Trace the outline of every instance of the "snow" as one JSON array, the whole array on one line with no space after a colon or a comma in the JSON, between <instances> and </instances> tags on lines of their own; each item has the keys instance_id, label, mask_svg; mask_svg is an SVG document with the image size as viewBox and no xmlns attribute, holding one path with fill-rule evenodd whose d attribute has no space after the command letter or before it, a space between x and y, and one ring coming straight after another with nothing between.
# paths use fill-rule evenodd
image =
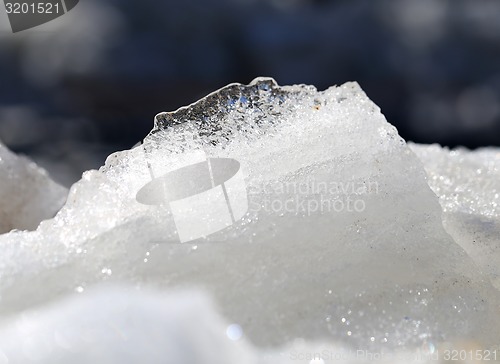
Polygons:
<instances>
[{"instance_id":1,"label":"snow","mask_svg":"<svg viewBox=\"0 0 500 364\"><path fill-rule=\"evenodd\" d=\"M500 149L486 148L475 151L469 151L465 149L459 149L451 151L441 148L437 145L427 146L411 144L410 146L422 161L429 176L429 184L438 197L443 209L443 223L447 231L467 252L483 272L487 274L496 288L500 290Z\"/></svg>"},{"instance_id":2,"label":"snow","mask_svg":"<svg viewBox=\"0 0 500 364\"><path fill-rule=\"evenodd\" d=\"M187 304L192 298L170 296L168 305L160 296L164 293L145 293L146 288L162 292L182 289L203 290L212 298L217 309L207 309L207 322L195 315L202 328L217 330L227 340L246 343L237 362L290 359L279 355L302 340L308 351L328 343L340 351L361 350L414 353L422 348L441 347L450 341L490 348L500 340L500 293L492 284L499 255L487 257L486 247L493 249L499 222L490 196L495 187L464 183L468 170L436 147L408 146L355 82L319 92L311 85L279 86L271 79L258 78L249 85L232 84L187 107L155 117L155 127L140 146L110 155L100 171L89 171L71 188L65 205L54 218L43 222L35 232L11 232L0 236L0 313L14 321L22 319L22 311L43 313L30 321L37 344L63 323L74 321L69 337L85 332L78 329L89 319L98 334L88 336L88 343L75 341L75 350L87 353L82 362L96 362L94 355L109 355L109 362L134 362L121 354L121 339L113 339L103 347L98 339L108 332L98 317L114 316L125 331L150 333L165 338L166 348L177 340L166 327L178 327L187 346L216 353L233 361L232 346L215 338L213 344L198 342L189 313L176 316L176 306L205 312ZM485 168L480 177L495 182L499 154L494 150L465 157ZM177 220L188 221L196 214L210 232L185 238L177 232ZM150 353L134 333L127 348L152 363L164 347ZM76 361L76 354L55 348L38 362ZM94 293L93 285L132 285L140 291ZM167 362L193 362L188 350L181 350ZM461 230L481 235L481 245L467 244ZM3 355L23 359L13 338ZM114 312L110 305L131 301L132 313ZM465 224L466 218L448 219L448 208L482 223ZM22 337L25 332L13 330L12 321L0 337ZM433 172L452 178L457 187L434 181ZM67 295L75 296L44 310L43 305ZM225 208L233 219L221 228L219 221ZM234 206L249 208L240 220ZM198 184L200 176L210 176L211 184ZM454 200L451 190L462 188L460 198ZM144 327L128 318L145 317ZM234 163L216 164L229 159L240 163L237 172ZM437 161L431 153L444 157ZM196 205L188 203L196 195Z\"/></svg>"},{"instance_id":3,"label":"snow","mask_svg":"<svg viewBox=\"0 0 500 364\"><path fill-rule=\"evenodd\" d=\"M52 218L65 202L67 190L50 179L45 171L26 158L17 156L10 151L0 142L0 233L8 232L14 229L23 230L34 230L42 220Z\"/></svg>"}]
</instances>

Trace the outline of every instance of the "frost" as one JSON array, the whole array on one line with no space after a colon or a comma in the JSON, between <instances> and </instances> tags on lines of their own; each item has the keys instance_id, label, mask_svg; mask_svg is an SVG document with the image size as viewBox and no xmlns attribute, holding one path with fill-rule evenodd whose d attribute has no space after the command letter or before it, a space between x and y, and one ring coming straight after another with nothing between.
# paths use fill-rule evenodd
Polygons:
<instances>
[{"instance_id":1,"label":"frost","mask_svg":"<svg viewBox=\"0 0 500 364\"><path fill-rule=\"evenodd\" d=\"M438 196L445 213L461 213L495 219L500 218L500 153L499 149L489 148L481 149L473 152L463 149L459 149L451 151L441 148L437 145L427 146L410 144L411 149L416 153L423 163L429 177L429 185Z\"/></svg>"},{"instance_id":2,"label":"frost","mask_svg":"<svg viewBox=\"0 0 500 364\"><path fill-rule=\"evenodd\" d=\"M355 82L319 92L311 85L279 86L271 79L258 79L248 85L232 84L187 107L155 117L155 127L139 147L110 155L100 171L89 171L71 189L66 204L54 219L43 222L35 232L16 232L0 236L0 313L12 315L67 293L83 294L97 282L126 282L139 287L152 286L159 290L199 287L210 294L229 324L239 325L249 343L271 353L301 338L309 343L332 342L344 349L411 350L461 339L487 348L498 343L500 337L499 292L491 286L489 273L483 274L471 257L444 231L439 200L429 187L423 165ZM189 221L194 215L201 224L217 228L198 238L180 236L175 228L179 218ZM225 160L238 161L222 165L221 179L215 163ZM235 210L243 205L248 209L241 220ZM228 212L232 219L221 228L223 214ZM241 172L244 187L232 178ZM81 315L93 316L91 305ZM204 177L211 184L198 184ZM194 195L198 203L189 204Z\"/></svg>"},{"instance_id":3,"label":"frost","mask_svg":"<svg viewBox=\"0 0 500 364\"><path fill-rule=\"evenodd\" d=\"M67 194L67 190L50 179L45 171L37 166L26 158L16 156L0 143L0 233L4 233L14 229L25 230L34 230L42 220L50 218L54 216L64 203Z\"/></svg>"}]
</instances>

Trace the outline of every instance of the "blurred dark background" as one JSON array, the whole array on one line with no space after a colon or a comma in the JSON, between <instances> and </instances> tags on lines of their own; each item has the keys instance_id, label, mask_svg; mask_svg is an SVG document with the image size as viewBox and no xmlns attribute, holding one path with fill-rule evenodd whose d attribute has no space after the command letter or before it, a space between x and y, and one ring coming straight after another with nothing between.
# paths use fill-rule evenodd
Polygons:
<instances>
[{"instance_id":1,"label":"blurred dark background","mask_svg":"<svg viewBox=\"0 0 500 364\"><path fill-rule=\"evenodd\" d=\"M421 143L438 143L452 147L462 145L471 148L500 145L500 0L336 0L185 0L181 1L135 0L81 0L77 7L59 19L28 31L12 34L2 5L0 36L0 139L14 151L26 154L48 169L59 182L68 185L78 179L84 170L99 167L110 152L131 147L149 132L155 113L172 110L189 103L230 82L248 83L257 76L272 76L281 84L307 83L322 89L351 80L358 82L405 139Z\"/></svg>"}]
</instances>

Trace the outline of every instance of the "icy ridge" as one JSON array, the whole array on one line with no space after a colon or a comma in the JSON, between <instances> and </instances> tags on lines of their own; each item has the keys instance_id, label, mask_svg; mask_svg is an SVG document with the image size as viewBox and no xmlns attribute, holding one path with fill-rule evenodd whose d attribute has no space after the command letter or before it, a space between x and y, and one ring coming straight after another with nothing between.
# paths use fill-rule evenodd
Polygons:
<instances>
[{"instance_id":1,"label":"icy ridge","mask_svg":"<svg viewBox=\"0 0 500 364\"><path fill-rule=\"evenodd\" d=\"M54 219L43 222L35 232L16 232L0 236L3 251L0 257L0 313L15 313L70 292L85 293L88 288L99 282L127 282L141 287L152 285L160 289L198 286L211 293L225 318L239 325L254 345L276 348L299 338L334 341L347 348L408 349L460 339L473 340L487 347L498 341L500 334L498 293L467 253L443 229L439 201L429 187L420 161L357 84L350 83L319 92L309 85L279 87L274 80L260 78L248 85L231 85L188 107L157 115L153 132L137 148L112 154L99 171L88 171L71 189L65 206ZM236 194L249 202L243 218L208 236L180 244L173 212L163 205L146 205L137 200L138 193L151 181L198 162L200 156L238 161L246 188ZM188 215L199 212L193 205L182 213ZM215 224L221 216L209 215ZM233 196L229 186L227 196Z\"/></svg>"}]
</instances>

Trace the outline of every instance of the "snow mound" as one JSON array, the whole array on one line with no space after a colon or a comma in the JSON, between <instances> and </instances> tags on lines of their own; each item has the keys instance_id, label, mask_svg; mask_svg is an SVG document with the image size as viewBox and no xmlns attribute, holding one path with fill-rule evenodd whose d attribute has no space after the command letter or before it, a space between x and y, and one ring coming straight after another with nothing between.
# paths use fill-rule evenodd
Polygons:
<instances>
[{"instance_id":1,"label":"snow mound","mask_svg":"<svg viewBox=\"0 0 500 364\"><path fill-rule=\"evenodd\" d=\"M23 230L34 230L42 220L52 218L64 203L67 195L67 190L50 179L45 171L26 158L17 156L11 152L0 142L0 233L8 232L14 229Z\"/></svg>"},{"instance_id":2,"label":"snow mound","mask_svg":"<svg viewBox=\"0 0 500 364\"><path fill-rule=\"evenodd\" d=\"M461 149L450 151L435 145L427 146L410 144L411 148L423 162L429 177L428 181L430 186L438 197L443 209L443 223L446 229L456 242L461 245L478 265L490 278L496 288L500 290L500 149L488 148L472 151Z\"/></svg>"},{"instance_id":3,"label":"snow mound","mask_svg":"<svg viewBox=\"0 0 500 364\"><path fill-rule=\"evenodd\" d=\"M151 286L161 290L199 287L211 295L225 318L242 330L250 343L270 352L301 338L309 342L333 342L346 350L413 351L423 347L436 347L448 341L465 340L487 349L500 340L500 293L491 285L491 275L478 268L478 261L444 231L440 202L429 186L422 163L355 82L318 92L312 85L279 86L272 79L258 78L249 85L232 84L187 107L155 117L155 127L140 146L110 155L100 171L89 171L71 188L66 204L54 219L43 222L35 232L14 232L0 236L0 314L14 314L68 293L81 294L98 282L127 283L140 287ZM92 320L92 308L81 314Z\"/></svg>"}]
</instances>

